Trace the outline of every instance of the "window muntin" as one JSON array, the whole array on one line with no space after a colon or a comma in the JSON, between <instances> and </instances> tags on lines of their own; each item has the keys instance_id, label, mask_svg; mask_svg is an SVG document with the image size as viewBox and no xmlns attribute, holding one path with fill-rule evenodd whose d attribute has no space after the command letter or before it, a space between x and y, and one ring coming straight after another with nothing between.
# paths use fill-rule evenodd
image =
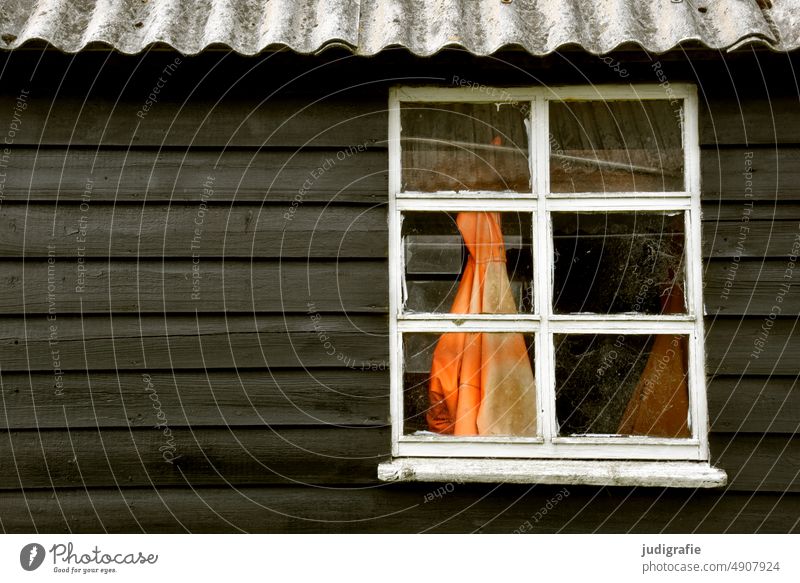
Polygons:
<instances>
[{"instance_id":1,"label":"window muntin","mask_svg":"<svg viewBox=\"0 0 800 583\"><path fill-rule=\"evenodd\" d=\"M657 87L526 89L498 90L508 98L501 104L491 103L472 91L426 88L402 88L394 91L390 119L390 179L392 219L390 224L392 260L393 408L394 455L430 455L551 458L556 457L627 459L707 459L707 428L695 421L707 419L703 371L702 320L695 306L700 306L699 205L696 99L692 86L679 86L670 97ZM517 333L532 341L537 408L537 436L494 435L474 436L432 434L418 423L408 423L405 386L416 390L413 417L420 421L420 404L424 405L425 369L413 371L414 379L405 379L405 336L428 333L431 351L437 334L467 329L477 332ZM518 314L449 314L448 303L458 285L458 245L450 231L443 253L450 256L446 290L431 301L411 305L403 255L411 244L403 238L405 217L417 213L440 213L453 219L460 212L504 212L514 216L531 213L531 266L538 265L528 290L515 296ZM511 108L526 115L530 191L510 193L504 177L458 188L427 192L409 189L403 180L403 108L431 110L462 100L483 105L479 110ZM616 339L620 334L632 345L639 341L636 364L644 373L658 338L678 337L685 380L674 393L683 391L686 422L681 432L619 432L620 424L609 417L587 423L587 409L580 424L563 411L572 388L563 382L564 365L556 360L560 340L571 339L573 345L581 336ZM639 164L629 163L628 178L615 184L648 184L653 190L602 190L610 181L605 167L603 181L580 172L581 186L562 193L550 189L551 152L559 150L549 126L555 106L557 115L563 115L565 104L579 104L588 112L643 111L645 120L658 116L659 136L626 140L637 147L630 158L659 155L660 181L641 180ZM616 264L607 257L590 266L628 292L612 302L590 286L579 300L556 300L556 288L569 283L569 278L555 272L564 244L589 243L592 234L602 241L604 217L613 218L611 235L619 235ZM616 388L625 403L625 391L632 395L643 382L641 374ZM631 296L630 288L637 278L654 280L649 290ZM627 271L618 251L631 248ZM586 136L604 135L583 121ZM509 251L520 243L503 233ZM608 152L597 147L596 159L608 161ZM676 134L681 151L680 162L675 161ZM668 110L677 130L665 126ZM642 250L640 242L646 238L652 254ZM424 158L416 153L415 164L425 166ZM660 277L640 276L648 268ZM620 402L608 404L620 415ZM518 264L509 274L525 272ZM599 398L596 390L583 399ZM575 226L592 227L585 234ZM622 120L620 127L637 126ZM435 172L436 163L426 165ZM664 300L673 291L670 303Z\"/></svg>"}]
</instances>

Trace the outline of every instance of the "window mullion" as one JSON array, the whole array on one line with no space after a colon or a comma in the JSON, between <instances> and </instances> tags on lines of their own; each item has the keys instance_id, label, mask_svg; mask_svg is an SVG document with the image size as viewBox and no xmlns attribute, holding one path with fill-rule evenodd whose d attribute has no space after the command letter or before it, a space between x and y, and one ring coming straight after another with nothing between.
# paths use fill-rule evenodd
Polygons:
<instances>
[{"instance_id":1,"label":"window mullion","mask_svg":"<svg viewBox=\"0 0 800 583\"><path fill-rule=\"evenodd\" d=\"M536 370L537 386L537 394L539 402L539 423L545 443L550 443L556 432L555 421L555 380L553 340L549 328L549 319L552 303L551 237L546 195L548 189L549 157L548 105L546 100L538 96L534 101L531 110L531 134L532 142L530 146L531 157L533 161L532 175L534 184L534 192L537 196L536 228L534 250L534 270L537 276L535 284L535 294L536 310L540 317L540 331L537 337Z\"/></svg>"}]
</instances>

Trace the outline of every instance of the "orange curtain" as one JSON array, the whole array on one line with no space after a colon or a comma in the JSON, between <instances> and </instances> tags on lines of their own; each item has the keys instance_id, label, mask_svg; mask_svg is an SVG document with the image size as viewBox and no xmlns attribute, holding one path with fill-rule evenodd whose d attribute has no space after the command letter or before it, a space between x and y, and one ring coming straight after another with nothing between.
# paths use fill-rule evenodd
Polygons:
<instances>
[{"instance_id":1,"label":"orange curtain","mask_svg":"<svg viewBox=\"0 0 800 583\"><path fill-rule=\"evenodd\" d=\"M434 351L429 390L430 407L426 415L430 430L438 433L460 435L500 435L531 436L536 434L536 401L534 377L523 335L518 333L446 333L441 336ZM462 212L457 215L457 224L468 252L467 262L450 313L472 314L517 313L507 273L505 251L499 213L477 212Z\"/></svg>"},{"instance_id":2,"label":"orange curtain","mask_svg":"<svg viewBox=\"0 0 800 583\"><path fill-rule=\"evenodd\" d=\"M655 338L647 363L640 379L630 399L617 432L620 434L683 438L690 437L688 422L688 387L687 383L688 359L687 348L684 335L659 334ZM684 313L684 300L682 288L676 284L667 295L663 313L668 314Z\"/></svg>"}]
</instances>

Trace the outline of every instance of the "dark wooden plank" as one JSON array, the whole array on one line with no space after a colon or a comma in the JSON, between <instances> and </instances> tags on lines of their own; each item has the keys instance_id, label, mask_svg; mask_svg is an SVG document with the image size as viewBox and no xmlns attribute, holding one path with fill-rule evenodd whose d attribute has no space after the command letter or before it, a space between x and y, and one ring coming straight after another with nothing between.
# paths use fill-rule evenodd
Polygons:
<instances>
[{"instance_id":1,"label":"dark wooden plank","mask_svg":"<svg viewBox=\"0 0 800 583\"><path fill-rule=\"evenodd\" d=\"M386 367L388 355L388 318L384 316L297 315L293 316L221 316L205 314L199 319L189 316L116 315L111 319L101 316L58 316L55 322L57 344L49 344L51 321L45 316L0 319L0 359L4 371L53 370L53 351L57 349L61 370L121 369L174 368L289 367L302 366L317 367L360 366L365 363ZM794 375L797 371L797 356L800 352L800 336L795 334L796 320L779 318L770 328L766 317L745 319L709 318L707 322L707 368L711 375L767 374L772 375ZM765 342L760 353L754 352L764 338Z\"/></svg>"},{"instance_id":2,"label":"dark wooden plank","mask_svg":"<svg viewBox=\"0 0 800 583\"><path fill-rule=\"evenodd\" d=\"M129 143L138 122L142 122L135 135L142 141L157 141L179 134L224 143L227 138L260 142L277 124L267 123L273 118L289 121L281 141L305 139L331 127L325 120L347 119L366 108L358 103L368 103L367 110L386 110L387 92L386 70L391 70L393 79L409 76L409 83L449 84L454 74L473 80L498 84L531 83L522 72L535 67L543 83L586 82L587 71L595 83L619 82L619 77L595 59L585 59L580 66L567 66L559 59L534 59L529 56L518 56L519 69L464 56L460 57L443 56L430 59L379 57L368 61L339 58L340 64L323 56L311 61L296 57L277 60L262 58L245 63L224 57L193 61L187 58L173 75L143 119L138 116L168 59L149 59L143 62L111 60L111 67L102 61L82 59L76 64L40 65L29 111L30 127L23 139L30 140L43 133L47 141L67 143L103 136L103 141ZM797 95L791 96L791 69L772 67L775 76L767 87L753 81L753 71L770 66L769 57L733 63L726 69L717 57L701 69L681 63L666 68L670 82L690 80L700 84L700 136L702 144L756 144L797 143ZM311 102L314 89L318 97L332 94L341 101L340 109L310 115L308 121L290 118L298 110L297 104ZM3 79L8 86L8 101L32 74L33 59L17 72L17 78ZM632 65L632 80L650 83L658 82L649 63ZM283 82L287 86L266 102L273 114L262 119L258 102L270 96ZM386 135L385 115L375 129ZM11 112L6 101L0 109ZM366 124L353 123L353 131ZM174 119L181 105L186 109ZM349 83L350 89L337 96ZM52 103L57 104L46 118Z\"/></svg>"},{"instance_id":3,"label":"dark wooden plank","mask_svg":"<svg viewBox=\"0 0 800 583\"><path fill-rule=\"evenodd\" d=\"M75 103L73 112L59 105L50 115L48 134L62 134L59 139L87 139L72 133L100 137L104 128L109 140L125 130L129 138L137 121L142 121L141 134L167 132L177 106L186 104L186 116L194 122L190 127L171 127L168 134L181 133L191 136L197 129L202 140L214 125L220 130L220 140L235 134L257 134L265 129L262 123L245 115L276 89L286 85L269 103L277 102L289 91L301 94L291 100L297 102L316 89L317 95L335 94L350 86L342 96L342 102L365 101L364 94L375 100L375 107L386 108L387 85L407 75L409 83L451 84L454 74L474 81L499 84L531 84L524 72L535 69L542 84L620 82L617 75L594 57L571 56L568 66L560 57L536 58L518 51L506 64L464 55L445 54L426 59L382 55L370 60L316 56L312 59L297 56L275 59L272 54L246 61L228 57L184 58L144 118L136 118L170 57L132 60L82 58L74 63L55 63L55 57L47 57L37 68L33 55L7 71L8 99L34 75L33 95L49 108L51 103ZM730 144L761 143L797 143L797 96L791 96L793 65L784 55L735 60L717 56L700 63L664 63L670 82L693 81L700 86L701 142ZM631 81L656 83L651 61L636 63L630 60ZM118 111L107 128L104 123L114 102ZM240 101L244 113L235 117L230 110ZM754 73L767 75L768 84L754 81ZM293 110L278 113L286 120Z\"/></svg>"},{"instance_id":4,"label":"dark wooden plank","mask_svg":"<svg viewBox=\"0 0 800 583\"><path fill-rule=\"evenodd\" d=\"M368 484L376 482L376 465L390 453L388 427L362 427L349 429L338 427L296 428L264 426L251 428L187 429L170 426L171 411L163 411L162 427L131 431L127 429L10 431L0 441L0 458L3 470L0 474L0 489L127 485L175 485L270 484L288 482ZM800 492L800 439L790 434L711 434L712 463L729 473L729 489L748 491Z\"/></svg>"},{"instance_id":5,"label":"dark wooden plank","mask_svg":"<svg viewBox=\"0 0 800 583\"><path fill-rule=\"evenodd\" d=\"M727 93L720 87L711 88L712 93L706 101L700 97L700 143L705 146L714 144L744 146L751 145L800 144L800 115L798 107L798 96L789 94L787 85L777 91L767 92L762 86L759 91L748 91L737 94Z\"/></svg>"},{"instance_id":6,"label":"dark wooden plank","mask_svg":"<svg viewBox=\"0 0 800 583\"><path fill-rule=\"evenodd\" d=\"M91 204L103 201L124 202L162 201L199 203L205 183L211 184L213 189L212 201L263 202L283 201L291 204L297 195L304 202L380 202L386 200L388 163L386 150L372 146L363 151L348 148L243 150L237 149L112 149L76 147L36 149L16 147L10 149L3 192L7 201L52 201L81 203L84 194L89 194Z\"/></svg>"},{"instance_id":7,"label":"dark wooden plank","mask_svg":"<svg viewBox=\"0 0 800 583\"><path fill-rule=\"evenodd\" d=\"M793 285L795 269L789 272L789 279L785 278L788 268L788 259L776 259L765 261L739 261L729 259L708 262L705 267L704 278L704 299L706 312L711 315L734 316L738 315L757 316L769 315L775 305L783 316L791 316L800 313L800 286Z\"/></svg>"},{"instance_id":8,"label":"dark wooden plank","mask_svg":"<svg viewBox=\"0 0 800 583\"><path fill-rule=\"evenodd\" d=\"M763 435L745 434L711 434L710 439L712 463L728 472L729 489L747 491L800 492L800 439L794 434L767 434ZM800 428L800 424L795 424L795 432Z\"/></svg>"},{"instance_id":9,"label":"dark wooden plank","mask_svg":"<svg viewBox=\"0 0 800 583\"><path fill-rule=\"evenodd\" d=\"M388 372L356 369L293 371L152 371L149 375L164 409L174 412L173 426L190 425L196 427L225 424L231 426L254 425L259 423L305 425L328 423L356 425L386 423L388 414ZM55 396L53 377L46 373L5 373L0 378L7 415L0 417L0 428L58 428L144 426L152 424L154 411L142 373L92 371L88 374L68 374L63 391L67 398ZM753 433L794 431L800 418L800 397L794 377L713 377L708 384L709 413L712 431Z\"/></svg>"},{"instance_id":10,"label":"dark wooden plank","mask_svg":"<svg viewBox=\"0 0 800 583\"><path fill-rule=\"evenodd\" d=\"M727 221L742 222L743 215L755 221L771 222L788 220L795 221L800 221L800 203L794 202L754 201L752 205L746 200L739 201L704 201L702 206L703 214L703 221L712 223L716 221Z\"/></svg>"},{"instance_id":11,"label":"dark wooden plank","mask_svg":"<svg viewBox=\"0 0 800 583\"><path fill-rule=\"evenodd\" d=\"M57 256L76 256L78 246L84 247L86 256L135 256L192 255L191 244L198 226L200 231L200 251L206 255L221 255L223 247L227 256L276 256L291 257L322 256L386 257L387 235L385 207L338 206L306 204L299 200L297 204L211 204L204 206L185 204L109 205L100 203L81 208L77 202L55 205L5 203L0 211L0 253L5 256L47 256L48 245L54 245ZM800 232L800 205L774 205L766 203L749 208L733 204L706 206L703 225L703 256L753 258L787 256ZM426 246L440 250L442 245L459 243L451 237L441 237L436 242L429 237ZM420 261L426 247L416 245L415 261ZM456 244L452 251L459 256L461 251Z\"/></svg>"},{"instance_id":12,"label":"dark wooden plank","mask_svg":"<svg viewBox=\"0 0 800 583\"><path fill-rule=\"evenodd\" d=\"M780 205L768 211L775 214L771 217L757 220L742 214L742 207L739 207L740 216L733 220L716 219L713 215L714 208L705 211L703 226L703 256L714 258L746 258L787 257L792 251L796 238L800 237L800 220L795 213L799 210L796 205ZM757 216L768 214L764 208L760 213L752 213Z\"/></svg>"},{"instance_id":13,"label":"dark wooden plank","mask_svg":"<svg viewBox=\"0 0 800 583\"><path fill-rule=\"evenodd\" d=\"M354 90L338 94L320 91L313 93L282 93L271 97L267 92L228 96L218 100L200 96L183 103L182 95L165 93L148 111L143 111L150 89L140 86L136 92L131 86L124 94L110 95L105 89L98 93L73 94L74 88L58 95L31 93L23 122L13 138L16 146L113 146L117 147L166 146L224 147L236 146L297 147L320 146L342 148L361 145L385 148L388 130L387 109L388 91ZM2 92L0 96L0 111L13 111L17 94Z\"/></svg>"},{"instance_id":14,"label":"dark wooden plank","mask_svg":"<svg viewBox=\"0 0 800 583\"><path fill-rule=\"evenodd\" d=\"M796 375L798 358L800 354L800 337L797 333L797 320L788 318L775 321L771 326L768 317L743 319L707 318L706 325L706 359L708 372L713 375L740 375L744 374L775 375Z\"/></svg>"},{"instance_id":15,"label":"dark wooden plank","mask_svg":"<svg viewBox=\"0 0 800 583\"><path fill-rule=\"evenodd\" d=\"M307 312L309 303L314 303L318 311L355 313L364 312L384 313L388 311L388 269L385 261L281 261L207 260L206 259L118 261L59 259L50 265L46 259L27 261L0 261L0 314L48 314L52 306L60 314L126 313L267 312Z\"/></svg>"},{"instance_id":16,"label":"dark wooden plank","mask_svg":"<svg viewBox=\"0 0 800 583\"><path fill-rule=\"evenodd\" d=\"M61 202L57 205L5 203L0 211L0 252L4 256L47 256L48 245L54 245L57 256L75 256L79 245L85 248L85 256L136 256L191 255L190 246L198 226L201 232L201 253L221 256L223 247L227 256L276 256L291 257L322 256L385 257L388 237L385 206L318 205L304 200L274 204L232 203L199 205L199 200L193 204L162 204L148 200L146 206L96 203L82 208L78 202ZM788 255L800 230L800 205L777 205L762 203L749 207L733 204L704 206L703 253L705 257L780 257ZM435 241L429 236L422 245L413 240L416 261L423 261L421 254L429 248L438 249L448 245L459 256L458 239L442 236ZM508 237L508 249L519 245L515 237ZM86 242L78 242L78 235Z\"/></svg>"},{"instance_id":17,"label":"dark wooden plank","mask_svg":"<svg viewBox=\"0 0 800 583\"><path fill-rule=\"evenodd\" d=\"M728 377L713 377L708 384L708 401L711 430L717 432L790 433L796 431L800 417L800 393L797 389L797 377L782 377L772 376Z\"/></svg>"},{"instance_id":18,"label":"dark wooden plank","mask_svg":"<svg viewBox=\"0 0 800 583\"><path fill-rule=\"evenodd\" d=\"M201 208L199 197L193 204L181 203L161 204L148 195L147 205L90 203L82 208L79 201L60 201L57 205L5 203L0 211L0 256L47 255L47 244L55 245L57 256L75 255L80 233L87 256L140 256L187 255L197 227L201 230L201 251L207 255L221 255L223 246L227 255L248 257L252 255L293 257L320 256L354 256L385 257L388 238L385 207L319 205L304 197L283 203L254 204L238 197L235 204L219 203L216 194ZM707 257L779 257L788 255L800 230L800 205L777 205L762 203L750 207L734 204L705 204L703 227L703 255ZM85 234L79 232L79 220L84 220ZM441 244L452 243L452 238L442 237ZM330 198L340 203L340 197L330 193Z\"/></svg>"},{"instance_id":19,"label":"dark wooden plank","mask_svg":"<svg viewBox=\"0 0 800 583\"><path fill-rule=\"evenodd\" d=\"M5 373L0 376L4 414L0 416L0 429L40 428L147 427L159 423L154 397L169 419L170 427L242 426L267 425L379 425L388 422L388 372L346 368L337 370L277 371L153 371L148 373L101 371L67 375L63 389L63 397L55 396L53 375L45 373Z\"/></svg>"},{"instance_id":20,"label":"dark wooden plank","mask_svg":"<svg viewBox=\"0 0 800 583\"><path fill-rule=\"evenodd\" d=\"M125 430L91 430L10 432L0 447L5 465L14 464L15 471L5 471L0 481L1 489L55 487L106 486L122 483L129 487L151 484L166 485L264 484L298 480L320 483L368 483L374 481L375 463L388 452L387 433L384 429L264 429L204 429L198 430L170 429L166 436L162 429L142 430L131 433ZM712 439L713 463L729 472L731 490L798 491L797 467L800 445L789 436L741 436L714 435Z\"/></svg>"},{"instance_id":21,"label":"dark wooden plank","mask_svg":"<svg viewBox=\"0 0 800 583\"><path fill-rule=\"evenodd\" d=\"M382 207L299 205L293 211L291 205L167 205L163 204L129 205L94 204L83 212L77 204L45 205L6 204L0 210L0 257L49 257L183 257L308 258L386 258L388 243L386 209Z\"/></svg>"},{"instance_id":22,"label":"dark wooden plank","mask_svg":"<svg viewBox=\"0 0 800 583\"><path fill-rule=\"evenodd\" d=\"M790 201L800 199L800 151L797 147L785 146L778 147L768 141L768 145L756 147L734 147L721 149L712 144L701 150L702 196L705 202L717 200L766 201ZM800 138L795 135L794 142L800 142Z\"/></svg>"},{"instance_id":23,"label":"dark wooden plank","mask_svg":"<svg viewBox=\"0 0 800 583\"><path fill-rule=\"evenodd\" d=\"M345 367L368 365L385 368L388 358L388 318L384 316L343 316L310 314L303 316L230 316L204 315L200 318L189 316L153 316L117 315L112 318L99 316L59 316L53 321L44 316L0 319L0 361L3 371L52 371L57 367L65 371L99 370L201 369L228 368ZM49 328L51 324L56 326L55 333ZM72 375L67 371L66 380Z\"/></svg>"},{"instance_id":24,"label":"dark wooden plank","mask_svg":"<svg viewBox=\"0 0 800 583\"><path fill-rule=\"evenodd\" d=\"M439 483L364 489L329 489L296 487L242 488L163 488L156 490L143 488L6 492L0 493L0 525L6 533L187 533L251 532L256 533L461 533L476 532L506 534L518 532L551 533L781 533L793 532L800 509L800 495L757 494L730 492L615 488L607 489L547 487L453 485L453 491L428 503L425 496L443 486Z\"/></svg>"},{"instance_id":25,"label":"dark wooden plank","mask_svg":"<svg viewBox=\"0 0 800 583\"><path fill-rule=\"evenodd\" d=\"M184 429L170 426L172 412L165 411L160 427L131 431L127 429L78 430L8 431L0 440L0 489L95 486L204 485L253 484L342 484L373 483L377 481L376 464L390 453L389 429L379 427L277 428L265 425L255 428Z\"/></svg>"}]
</instances>

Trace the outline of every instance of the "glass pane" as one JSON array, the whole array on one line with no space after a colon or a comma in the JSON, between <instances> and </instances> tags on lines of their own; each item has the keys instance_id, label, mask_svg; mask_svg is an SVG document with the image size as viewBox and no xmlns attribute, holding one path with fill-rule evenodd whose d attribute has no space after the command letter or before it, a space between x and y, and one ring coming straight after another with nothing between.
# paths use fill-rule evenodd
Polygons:
<instances>
[{"instance_id":1,"label":"glass pane","mask_svg":"<svg viewBox=\"0 0 800 583\"><path fill-rule=\"evenodd\" d=\"M625 101L587 101L551 102L549 106L550 132L550 191L559 193L595 192L659 192L684 190L682 134L682 102L659 100Z\"/></svg>"},{"instance_id":2,"label":"glass pane","mask_svg":"<svg viewBox=\"0 0 800 583\"><path fill-rule=\"evenodd\" d=\"M613 434L661 437L690 438L688 386L688 336L668 334L652 335L618 334L572 334L554 336L556 355L556 412L560 435Z\"/></svg>"},{"instance_id":3,"label":"glass pane","mask_svg":"<svg viewBox=\"0 0 800 583\"><path fill-rule=\"evenodd\" d=\"M404 214L401 232L404 258L405 295L404 311L436 313L530 313L533 307L532 220L531 213L504 212L500 213L474 212L409 212Z\"/></svg>"},{"instance_id":4,"label":"glass pane","mask_svg":"<svg viewBox=\"0 0 800 583\"><path fill-rule=\"evenodd\" d=\"M534 376L534 335L508 332L488 333L410 333L403 336L404 363L403 376L404 416L404 435L420 435L431 434L461 436L535 436L537 432L536 390Z\"/></svg>"},{"instance_id":5,"label":"glass pane","mask_svg":"<svg viewBox=\"0 0 800 583\"><path fill-rule=\"evenodd\" d=\"M500 103L402 103L401 109L402 190L430 192L440 190L454 191L475 190L526 192L531 191L528 158L528 127L529 104L506 102Z\"/></svg>"},{"instance_id":6,"label":"glass pane","mask_svg":"<svg viewBox=\"0 0 800 583\"><path fill-rule=\"evenodd\" d=\"M684 282L684 212L661 213L657 212L614 212L610 213L552 213L554 255L554 311L561 314L576 313L593 313L600 314L623 313L666 314L685 313Z\"/></svg>"}]
</instances>

